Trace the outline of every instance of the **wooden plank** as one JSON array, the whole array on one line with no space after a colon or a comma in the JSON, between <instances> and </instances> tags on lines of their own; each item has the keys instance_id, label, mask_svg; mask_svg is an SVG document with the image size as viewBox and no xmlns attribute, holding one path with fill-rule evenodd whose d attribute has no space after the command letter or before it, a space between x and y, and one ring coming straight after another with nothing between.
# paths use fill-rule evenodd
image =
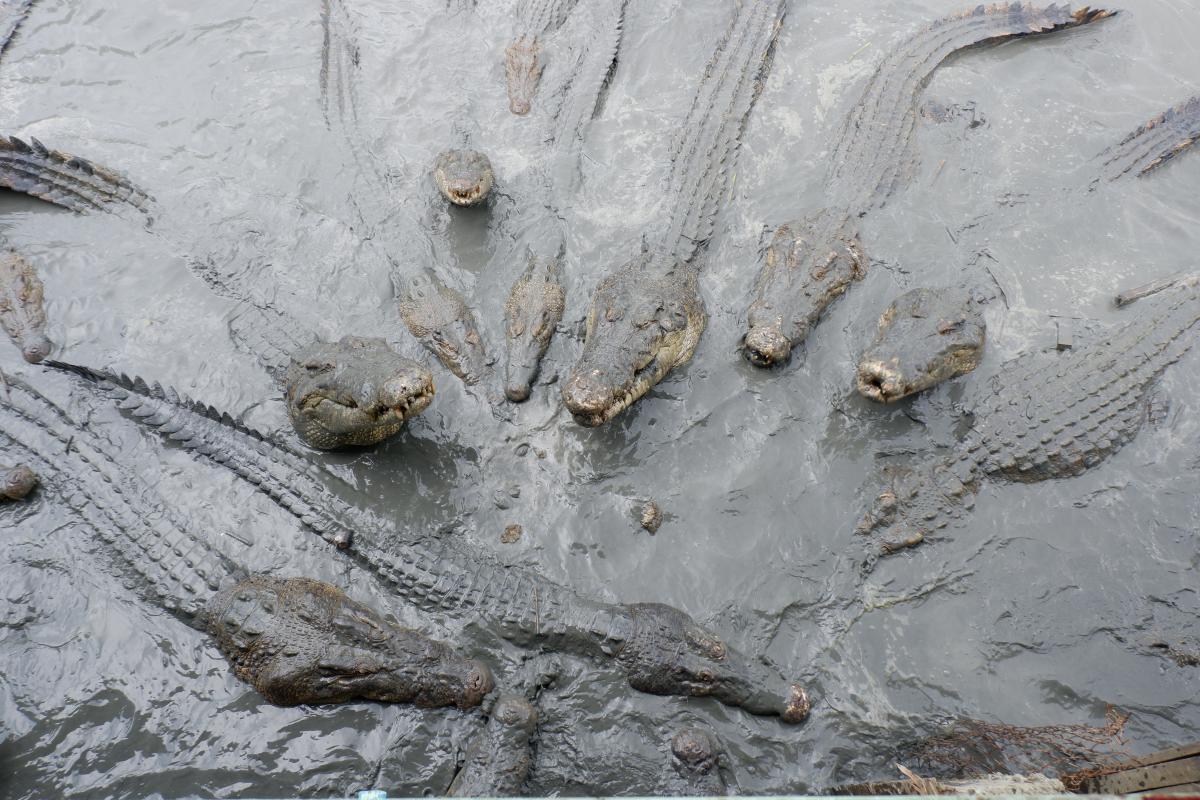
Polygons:
<instances>
[{"instance_id":1,"label":"wooden plank","mask_svg":"<svg viewBox=\"0 0 1200 800\"><path fill-rule=\"evenodd\" d=\"M1129 767L1147 766L1187 757L1200 755L1200 742L1195 743L1152 753L1126 760L1118 766L1122 769Z\"/></svg>"},{"instance_id":2,"label":"wooden plank","mask_svg":"<svg viewBox=\"0 0 1200 800\"><path fill-rule=\"evenodd\" d=\"M1200 796L1200 783L1193 783L1173 787L1151 790L1150 792L1140 793L1141 796L1161 797L1162 796Z\"/></svg>"},{"instance_id":3,"label":"wooden plank","mask_svg":"<svg viewBox=\"0 0 1200 800\"><path fill-rule=\"evenodd\" d=\"M1098 778L1094 785L1093 791L1106 794L1127 794L1200 782L1200 755L1126 770Z\"/></svg>"}]
</instances>

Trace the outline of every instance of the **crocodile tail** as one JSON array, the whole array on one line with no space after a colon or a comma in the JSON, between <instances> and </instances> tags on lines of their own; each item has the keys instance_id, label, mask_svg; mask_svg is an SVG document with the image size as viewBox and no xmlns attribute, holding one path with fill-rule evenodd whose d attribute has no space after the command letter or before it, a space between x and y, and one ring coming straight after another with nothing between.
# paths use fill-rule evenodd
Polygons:
<instances>
[{"instance_id":1,"label":"crocodile tail","mask_svg":"<svg viewBox=\"0 0 1200 800\"><path fill-rule=\"evenodd\" d=\"M291 318L271 308L247 304L242 304L229 321L230 335L237 347L256 358L266 371L278 382L282 383L293 354L316 341L316 336L303 328Z\"/></svg>"},{"instance_id":2,"label":"crocodile tail","mask_svg":"<svg viewBox=\"0 0 1200 800\"><path fill-rule=\"evenodd\" d=\"M826 193L857 215L882 204L907 180L916 126L918 97L937 67L953 53L970 47L996 43L1018 37L1047 34L1084 25L1113 16L1116 11L1086 7L1075 10L1064 4L1053 4L1041 7L1019 2L1003 2L974 8L939 20L893 47L870 79L858 102L846 118L832 158Z\"/></svg>"},{"instance_id":3,"label":"crocodile tail","mask_svg":"<svg viewBox=\"0 0 1200 800\"><path fill-rule=\"evenodd\" d=\"M22 23L25 19L33 3L33 0L1 0L0 5L0 57L4 53Z\"/></svg>"},{"instance_id":4,"label":"crocodile tail","mask_svg":"<svg viewBox=\"0 0 1200 800\"><path fill-rule=\"evenodd\" d=\"M75 421L49 399L22 383L10 381L7 402L0 407L0 432L27 451L44 477L51 476L50 485L60 491L69 506L93 527L99 537L131 572L137 574L142 593L189 622L195 622L210 593L240 574L225 555L216 550L150 488L114 460L110 454L111 447L88 428Z\"/></svg>"},{"instance_id":5,"label":"crocodile tail","mask_svg":"<svg viewBox=\"0 0 1200 800\"><path fill-rule=\"evenodd\" d=\"M769 69L770 58L785 9L783 0L749 0L737 7L732 26L718 45L706 69L692 106L685 120L672 160L673 167L666 196L670 211L669 223L660 248L661 253L682 263L690 260L698 247L710 237L716 213L724 196L743 128Z\"/></svg>"},{"instance_id":6,"label":"crocodile tail","mask_svg":"<svg viewBox=\"0 0 1200 800\"><path fill-rule=\"evenodd\" d=\"M1140 126L1120 142L1099 155L1101 179L1112 181L1128 176L1141 177L1153 171L1191 147L1200 137L1200 95L1197 95L1164 112Z\"/></svg>"},{"instance_id":7,"label":"crocodile tail","mask_svg":"<svg viewBox=\"0 0 1200 800\"><path fill-rule=\"evenodd\" d=\"M150 196L115 172L84 159L51 149L32 136L27 142L17 137L0 135L0 187L27 194L77 212L110 211L123 207L131 208L149 217L152 204Z\"/></svg>"}]
</instances>

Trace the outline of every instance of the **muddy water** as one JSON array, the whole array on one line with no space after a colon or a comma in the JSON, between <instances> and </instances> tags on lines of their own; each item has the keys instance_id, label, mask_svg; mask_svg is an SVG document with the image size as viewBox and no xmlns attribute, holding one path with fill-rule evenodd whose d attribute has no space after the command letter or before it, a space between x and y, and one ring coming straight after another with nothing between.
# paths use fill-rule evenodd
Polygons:
<instances>
[{"instance_id":1,"label":"muddy water","mask_svg":"<svg viewBox=\"0 0 1200 800\"><path fill-rule=\"evenodd\" d=\"M445 531L598 597L671 602L809 685L817 700L811 721L795 728L704 701L636 695L613 668L563 657L547 693L530 790L541 793L652 793L676 729L706 723L726 743L730 772L745 792L815 791L841 781L890 775L891 746L945 716L964 715L1028 725L1102 721L1107 703L1133 713L1128 733L1139 751L1195 738L1197 673L1154 654L1152 640L1196 646L1198 355L1170 370L1159 391L1167 414L1104 465L1078 478L1029 486L986 483L966 527L883 564L866 583L846 582L845 554L878 465L910 462L954 440L966 391L1020 352L1051 348L1063 317L1084 342L1137 311L1111 308L1115 290L1196 265L1200 156L1185 157L1154 176L1085 193L1092 157L1148 117L1194 93L1200 68L1200 5L1190 0L1128 0L1124 16L1062 36L969 52L940 70L925 96L960 112L920 125L920 164L910 188L864 224L869 277L833 310L785 370L758 372L734 353L765 230L819 207L824 164L840 121L887 45L959 3L791 3L771 75L746 131L735 180L702 265L710 324L694 360L609 427L586 431L562 410L554 381L580 351L585 300L602 271L633 254L657 209L671 139L730 2L630 2L619 66L583 148L581 185L569 204L568 311L532 400L503 420L437 365L438 399L403 435L376 451L328 458L351 492L418 531ZM120 168L160 200L163 235L107 217L81 218L17 198L0 197L0 230L44 271L52 337L71 360L120 368L172 384L271 431L287 428L278 392L252 359L231 346L225 326L232 308L190 273L186 249L199 251L323 334L381 335L417 354L396 316L387 260L361 237L352 157L321 120L318 79L322 33L318 3L161 1L153 4L42 0L7 54L0 75L2 127ZM0 513L0 795L16 796L332 795L374 785L396 794L442 793L479 714L358 704L326 709L274 709L234 678L207 640L136 599L74 519L47 494ZM501 57L513 3L347 0L362 24L362 92L370 147L411 191L399 202L417 217L431 208L423 170L446 141L466 129L492 154L501 183L527 160L503 91ZM150 438L112 410L72 395L68 381L25 366L6 344L0 362L74 409L203 533L248 567L330 579L403 622L454 640L463 622L417 615L300 531L291 519L229 475ZM989 351L977 374L897 407L875 408L852 392L852 364L883 306L902 289L962 280L988 287ZM501 298L522 265L491 262L498 245L487 212L439 213L454 255L441 274L473 301L494 353L501 345ZM482 635L484 654L512 686L555 665ZM667 519L653 538L635 526L633 508L646 498L659 502ZM391 253L402 270L419 268L423 242ZM515 545L498 540L511 522L525 529Z\"/></svg>"}]
</instances>

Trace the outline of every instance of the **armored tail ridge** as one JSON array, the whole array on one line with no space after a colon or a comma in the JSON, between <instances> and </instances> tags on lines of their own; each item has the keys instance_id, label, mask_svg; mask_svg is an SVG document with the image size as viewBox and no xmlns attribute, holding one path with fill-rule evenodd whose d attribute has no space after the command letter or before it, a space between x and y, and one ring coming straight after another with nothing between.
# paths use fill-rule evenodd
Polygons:
<instances>
[{"instance_id":1,"label":"armored tail ridge","mask_svg":"<svg viewBox=\"0 0 1200 800\"><path fill-rule=\"evenodd\" d=\"M149 218L152 210L152 200L149 195L113 171L82 158L51 149L32 136L27 142L17 137L0 135L0 187L27 194L77 212L110 211L124 207L132 209Z\"/></svg>"},{"instance_id":2,"label":"armored tail ridge","mask_svg":"<svg viewBox=\"0 0 1200 800\"><path fill-rule=\"evenodd\" d=\"M15 36L19 28L27 16L35 0L4 0L0 5L0 57L2 57L5 51Z\"/></svg>"},{"instance_id":3,"label":"armored tail ridge","mask_svg":"<svg viewBox=\"0 0 1200 800\"><path fill-rule=\"evenodd\" d=\"M1100 178L1113 181L1129 175L1143 177L1190 148L1200 137L1200 94L1171 108L1140 126L1116 145L1104 151L1097 159L1103 159Z\"/></svg>"}]
</instances>

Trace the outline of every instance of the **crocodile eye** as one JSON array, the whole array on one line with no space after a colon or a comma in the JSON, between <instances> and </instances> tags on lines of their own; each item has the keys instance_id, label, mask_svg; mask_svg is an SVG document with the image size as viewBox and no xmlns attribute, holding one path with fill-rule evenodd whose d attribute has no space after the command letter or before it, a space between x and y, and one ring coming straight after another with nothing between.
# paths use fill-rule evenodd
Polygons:
<instances>
[{"instance_id":1,"label":"crocodile eye","mask_svg":"<svg viewBox=\"0 0 1200 800\"><path fill-rule=\"evenodd\" d=\"M711 670L705 669L701 669L696 676L699 681L705 683L712 683L714 680L714 675Z\"/></svg>"}]
</instances>

